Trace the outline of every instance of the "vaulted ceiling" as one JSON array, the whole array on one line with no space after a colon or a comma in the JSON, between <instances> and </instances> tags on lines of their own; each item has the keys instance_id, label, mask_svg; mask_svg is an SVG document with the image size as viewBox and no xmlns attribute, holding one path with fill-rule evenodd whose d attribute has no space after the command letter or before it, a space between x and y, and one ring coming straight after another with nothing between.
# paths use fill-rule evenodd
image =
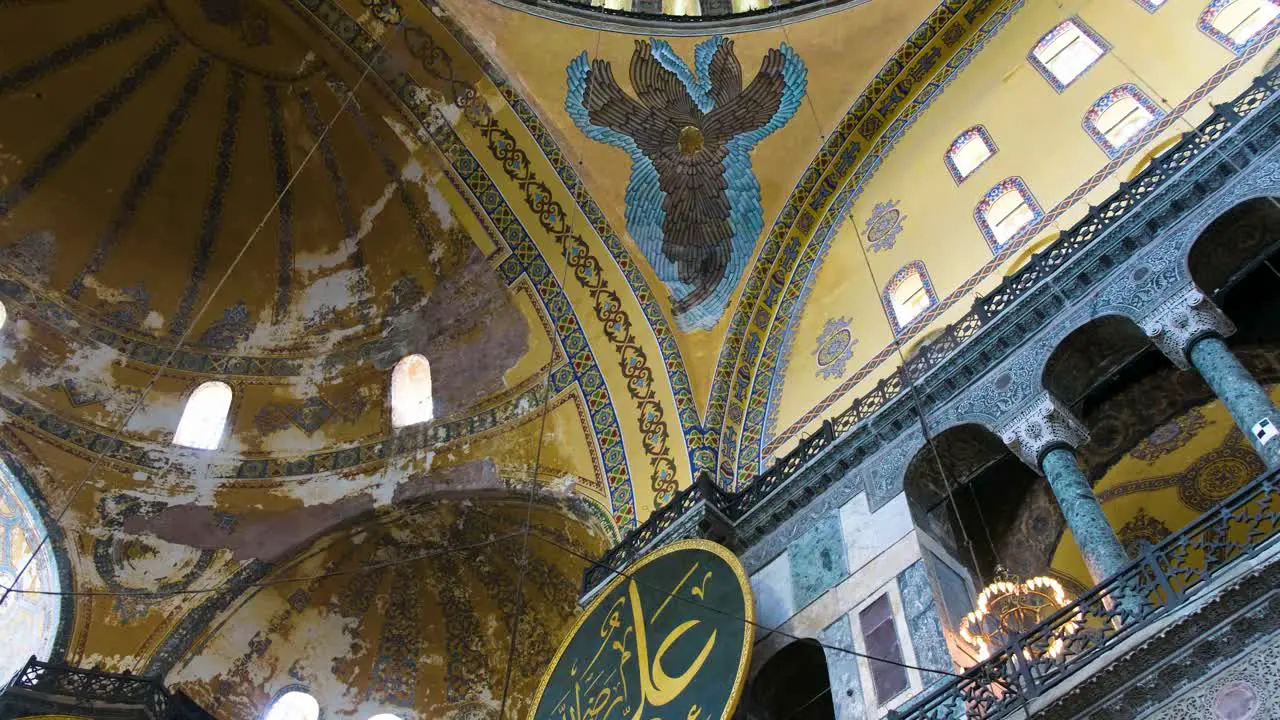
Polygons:
<instances>
[{"instance_id":1,"label":"vaulted ceiling","mask_svg":"<svg viewBox=\"0 0 1280 720\"><path fill-rule=\"evenodd\" d=\"M598 553L705 471L739 485L828 415L864 392L896 365L896 342L918 342L1121 179L1154 146L1179 132L1167 124L1115 162L1079 130L1079 115L1134 64L1191 121L1261 67L1263 43L1238 55L1203 40L1193 25L1201 0L1169 0L1157 14L1108 0L1028 7L1019 0L865 0L826 16L667 38L556 22L483 0L40 0L0 3L0 294L9 318L0 330L0 441L8 463L42 508L77 598L68 602L66 656L74 664L167 671L184 657L183 681L210 693L228 682L245 708L275 689L283 666L265 650L244 656L250 638L206 633L210 618L266 617L292 596L257 593L235 612L230 600L298 564L314 544L413 505L438 528L458 519L452 502L482 499L507 514L513 498L536 498L540 525ZM1080 89L1057 93L1023 65L1028 46L1073 12L1096 24L1117 48ZM1000 255L973 228L972 206L1001 177L1023 174L1054 216ZM205 380L226 381L234 392L228 431L217 451L193 451L170 442L186 399ZM878 293L893 269L917 259L933 270L939 305L896 340ZM436 420L393 430L387 401L391 366L410 352L430 358ZM954 134L977 122L1006 123L988 176L957 187L940 160ZM1165 73L1159 47L1141 44L1143 21L1197 50ZM857 231L896 209L896 244L870 255ZM502 623L505 601L479 589L486 622ZM436 683L435 669L404 669L405 683ZM1043 138L1037 113L1066 118ZM557 629L565 616L557 608L538 621ZM383 625L347 614L372 637ZM510 571L502 557L490 557L493 578ZM569 588L570 562L552 584ZM336 585L308 598L342 596Z\"/></svg>"}]
</instances>

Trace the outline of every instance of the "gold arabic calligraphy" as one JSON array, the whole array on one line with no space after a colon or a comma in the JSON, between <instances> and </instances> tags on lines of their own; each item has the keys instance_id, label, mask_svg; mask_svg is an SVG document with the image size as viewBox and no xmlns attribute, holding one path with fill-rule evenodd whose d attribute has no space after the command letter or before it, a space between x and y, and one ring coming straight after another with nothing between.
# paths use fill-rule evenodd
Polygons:
<instances>
[{"instance_id":1,"label":"gold arabic calligraphy","mask_svg":"<svg viewBox=\"0 0 1280 720\"><path fill-rule=\"evenodd\" d=\"M696 563L646 622L639 587L633 577L626 583L626 592L615 599L607 612L599 629L600 643L590 663L579 673L576 663L570 670L573 690L567 691L552 711L556 720L605 720L616 717L620 720L656 720L652 712L646 718L646 710L662 708L679 698L697 676L714 648L718 631L713 629L707 637L700 650L684 670L673 676L664 664L664 658L678 640L701 624L701 619L686 620L675 627L657 642L656 651L652 651L650 634L654 622L699 567ZM708 571L690 591L693 596L703 598L712 573ZM703 710L694 702L680 720L700 720ZM638 674L638 683L628 683L628 674ZM605 656L611 656L614 662L597 664ZM627 667L634 661L635 669Z\"/></svg>"}]
</instances>

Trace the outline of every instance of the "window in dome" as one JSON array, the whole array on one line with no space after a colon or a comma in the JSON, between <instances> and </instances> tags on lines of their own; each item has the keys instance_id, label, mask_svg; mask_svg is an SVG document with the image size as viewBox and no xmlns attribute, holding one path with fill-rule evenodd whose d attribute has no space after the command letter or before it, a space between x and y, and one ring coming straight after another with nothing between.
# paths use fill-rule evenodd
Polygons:
<instances>
[{"instance_id":1,"label":"window in dome","mask_svg":"<svg viewBox=\"0 0 1280 720\"><path fill-rule=\"evenodd\" d=\"M1029 60L1057 91L1061 92L1095 63L1111 47L1077 17L1063 22L1041 38L1030 54Z\"/></svg>"},{"instance_id":2,"label":"window in dome","mask_svg":"<svg viewBox=\"0 0 1280 720\"><path fill-rule=\"evenodd\" d=\"M1003 181L987 192L975 210L975 220L993 252L997 252L1010 242L1022 238L1038 219L1043 216L1043 212L1021 178L1013 177Z\"/></svg>"},{"instance_id":3,"label":"window in dome","mask_svg":"<svg viewBox=\"0 0 1280 720\"><path fill-rule=\"evenodd\" d=\"M319 714L319 705L315 698L306 692L296 691L289 691L278 697L273 703L265 716L263 720L318 720Z\"/></svg>"},{"instance_id":4,"label":"window in dome","mask_svg":"<svg viewBox=\"0 0 1280 720\"><path fill-rule=\"evenodd\" d=\"M1166 0L1136 0L1134 1L1149 12L1154 12L1165 4Z\"/></svg>"},{"instance_id":5,"label":"window in dome","mask_svg":"<svg viewBox=\"0 0 1280 720\"><path fill-rule=\"evenodd\" d=\"M370 717L368 720L402 720L399 716L393 714L387 713L381 713Z\"/></svg>"},{"instance_id":6,"label":"window in dome","mask_svg":"<svg viewBox=\"0 0 1280 720\"><path fill-rule=\"evenodd\" d=\"M990 135L982 125L977 125L961 133L952 143L946 154L945 161L948 169L957 184L961 183L979 167L995 154L997 148Z\"/></svg>"},{"instance_id":7,"label":"window in dome","mask_svg":"<svg viewBox=\"0 0 1280 720\"><path fill-rule=\"evenodd\" d=\"M882 298L895 335L901 334L902 330L937 302L937 298L923 263L919 261L913 261L897 271L886 286Z\"/></svg>"},{"instance_id":8,"label":"window in dome","mask_svg":"<svg viewBox=\"0 0 1280 720\"><path fill-rule=\"evenodd\" d=\"M699 0L663 0L663 13L667 15L686 16L693 16L702 15Z\"/></svg>"},{"instance_id":9,"label":"window in dome","mask_svg":"<svg viewBox=\"0 0 1280 720\"><path fill-rule=\"evenodd\" d=\"M1110 157L1115 157L1150 125L1165 114L1133 84L1125 84L1113 89L1093 104L1085 116L1084 127Z\"/></svg>"},{"instance_id":10,"label":"window in dome","mask_svg":"<svg viewBox=\"0 0 1280 720\"><path fill-rule=\"evenodd\" d=\"M430 421L433 417L432 382L429 362L423 355L415 354L402 358L395 367L392 375L391 392L392 427L398 428Z\"/></svg>"},{"instance_id":11,"label":"window in dome","mask_svg":"<svg viewBox=\"0 0 1280 720\"><path fill-rule=\"evenodd\" d=\"M592 0L590 4L594 7L602 7L606 9L630 11L632 9L631 4L631 0Z\"/></svg>"},{"instance_id":12,"label":"window in dome","mask_svg":"<svg viewBox=\"0 0 1280 720\"><path fill-rule=\"evenodd\" d=\"M0 329L6 324L7 320L7 309L4 304L0 301Z\"/></svg>"},{"instance_id":13,"label":"window in dome","mask_svg":"<svg viewBox=\"0 0 1280 720\"><path fill-rule=\"evenodd\" d=\"M0 638L4 639L6 653L0 653L0 683L5 682L20 670L32 654L41 660L48 660L57 634L61 605L57 593L62 589L55 556L49 543L40 545L47 531L36 507L17 478L4 463L0 461L0 586L13 589L0 607Z\"/></svg>"},{"instance_id":14,"label":"window in dome","mask_svg":"<svg viewBox=\"0 0 1280 720\"><path fill-rule=\"evenodd\" d=\"M1265 32L1273 28L1280 13L1280 3L1275 0L1213 0L1200 16L1199 25L1201 30L1234 52L1240 53Z\"/></svg>"},{"instance_id":15,"label":"window in dome","mask_svg":"<svg viewBox=\"0 0 1280 720\"><path fill-rule=\"evenodd\" d=\"M228 384L217 381L210 381L202 384L193 392L187 402L173 438L174 444L197 449L216 449L220 444L232 400L232 390Z\"/></svg>"}]
</instances>

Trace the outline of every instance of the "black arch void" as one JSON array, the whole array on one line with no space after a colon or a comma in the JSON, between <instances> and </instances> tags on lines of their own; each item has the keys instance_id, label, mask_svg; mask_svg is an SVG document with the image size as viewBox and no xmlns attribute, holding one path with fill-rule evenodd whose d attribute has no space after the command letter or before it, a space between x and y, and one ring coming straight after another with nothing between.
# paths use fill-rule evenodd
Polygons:
<instances>
[{"instance_id":1,"label":"black arch void","mask_svg":"<svg viewBox=\"0 0 1280 720\"><path fill-rule=\"evenodd\" d=\"M990 578L998 564L1015 569L1005 545L1019 510L1040 477L1007 449L999 437L981 425L967 424L949 428L936 436L916 453L908 465L904 478L904 489L916 524L945 546L979 578Z\"/></svg>"},{"instance_id":2,"label":"black arch void","mask_svg":"<svg viewBox=\"0 0 1280 720\"><path fill-rule=\"evenodd\" d=\"M1204 230L1192 246L1187 256L1187 266L1193 281L1203 290L1217 300L1229 289L1262 265L1264 259L1280 247L1280 200L1270 197L1261 197L1242 202L1221 215Z\"/></svg>"},{"instance_id":3,"label":"black arch void","mask_svg":"<svg viewBox=\"0 0 1280 720\"><path fill-rule=\"evenodd\" d=\"M766 662L751 683L749 710L742 714L754 720L834 720L835 712L824 649L815 639L799 639L786 646Z\"/></svg>"}]
</instances>

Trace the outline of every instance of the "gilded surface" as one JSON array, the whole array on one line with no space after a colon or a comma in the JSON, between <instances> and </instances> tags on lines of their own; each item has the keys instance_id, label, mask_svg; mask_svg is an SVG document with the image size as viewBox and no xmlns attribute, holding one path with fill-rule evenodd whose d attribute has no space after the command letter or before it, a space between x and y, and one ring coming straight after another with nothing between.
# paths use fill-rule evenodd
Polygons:
<instances>
[{"instance_id":1,"label":"gilded surface","mask_svg":"<svg viewBox=\"0 0 1280 720\"><path fill-rule=\"evenodd\" d=\"M531 719L565 720L664 718L684 720L731 717L741 691L753 639L753 605L748 581L736 557L723 547L707 541L691 540L669 545L641 559L602 591L567 636L541 684Z\"/></svg>"}]
</instances>

